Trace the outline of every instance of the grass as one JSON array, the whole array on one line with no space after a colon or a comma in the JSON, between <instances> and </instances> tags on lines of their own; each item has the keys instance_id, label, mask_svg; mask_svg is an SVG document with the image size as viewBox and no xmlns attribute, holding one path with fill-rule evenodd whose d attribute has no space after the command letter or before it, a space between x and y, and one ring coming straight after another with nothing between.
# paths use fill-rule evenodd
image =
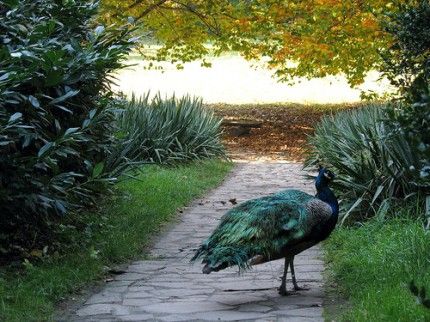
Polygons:
<instances>
[{"instance_id":1,"label":"grass","mask_svg":"<svg viewBox=\"0 0 430 322\"><path fill-rule=\"evenodd\" d=\"M135 258L144 256L146 247L150 244L152 236L159 232L164 224L175 217L177 209L186 205L209 189L219 184L231 168L233 164L216 160L196 163L176 168L162 168L158 166L145 166L138 180L128 180L118 185L119 194L105 205L101 216L93 216L92 223L82 232L70 237L75 239L75 244L65 256L49 257L37 265L25 264L25 269L18 272L11 267L0 270L0 321L42 321L51 319L56 303L74 292L103 277L106 273L106 267ZM90 241L84 243L86 237Z\"/></svg>"},{"instance_id":2,"label":"grass","mask_svg":"<svg viewBox=\"0 0 430 322\"><path fill-rule=\"evenodd\" d=\"M340 312L338 316L328 316L329 320L344 321L430 321L430 310L419 304L412 295L407 286L412 279L420 286L424 286L430 292L430 232L423 230L422 219L415 219L408 215L408 211L404 210L400 214L400 216L385 222L374 220L370 221L359 228L340 228L332 234L329 240L325 243L326 259L329 264L329 269L332 273L329 279L348 300L348 307Z\"/></svg>"}]
</instances>

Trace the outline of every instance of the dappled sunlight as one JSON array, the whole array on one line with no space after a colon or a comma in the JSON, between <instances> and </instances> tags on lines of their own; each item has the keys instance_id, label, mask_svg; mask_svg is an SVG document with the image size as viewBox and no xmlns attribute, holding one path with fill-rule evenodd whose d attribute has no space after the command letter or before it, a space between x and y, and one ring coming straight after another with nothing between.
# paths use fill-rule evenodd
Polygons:
<instances>
[{"instance_id":1,"label":"dappled sunlight","mask_svg":"<svg viewBox=\"0 0 430 322\"><path fill-rule=\"evenodd\" d=\"M221 103L238 104L261 103L290 102L305 103L339 103L360 101L360 90L372 90L378 93L383 93L389 89L388 81L378 81L379 76L377 72L371 72L362 86L358 89L351 89L343 76L332 76L321 79L297 79L298 83L291 85L280 83L272 77L273 73L258 62L249 62L237 55L226 55L210 59L212 63L212 68L201 67L200 62L186 63L184 70L179 70L173 65L169 63L160 63L164 70L145 70L146 62L134 59L129 62L136 65L119 72L118 77L118 89L130 96L133 92L139 95L150 91L153 95L159 91L163 96L175 94L179 96L187 94L203 97L205 103Z\"/></svg>"}]
</instances>

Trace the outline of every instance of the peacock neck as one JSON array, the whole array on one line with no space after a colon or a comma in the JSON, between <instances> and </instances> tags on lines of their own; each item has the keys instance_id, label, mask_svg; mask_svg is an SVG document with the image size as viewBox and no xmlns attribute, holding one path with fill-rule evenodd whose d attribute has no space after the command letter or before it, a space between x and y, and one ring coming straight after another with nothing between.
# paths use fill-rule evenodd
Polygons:
<instances>
[{"instance_id":1,"label":"peacock neck","mask_svg":"<svg viewBox=\"0 0 430 322\"><path fill-rule=\"evenodd\" d=\"M339 208L338 201L336 197L332 191L328 186L324 185L321 186L317 185L317 192L316 197L325 202L332 208L333 216L337 218L339 212Z\"/></svg>"}]
</instances>

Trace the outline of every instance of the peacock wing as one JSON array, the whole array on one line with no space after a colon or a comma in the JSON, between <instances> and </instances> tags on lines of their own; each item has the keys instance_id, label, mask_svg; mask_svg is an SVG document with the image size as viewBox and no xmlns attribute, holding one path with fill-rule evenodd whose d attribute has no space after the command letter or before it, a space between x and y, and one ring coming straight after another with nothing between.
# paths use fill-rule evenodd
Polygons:
<instances>
[{"instance_id":1,"label":"peacock wing","mask_svg":"<svg viewBox=\"0 0 430 322\"><path fill-rule=\"evenodd\" d=\"M307 214L306 204L313 197L303 192L294 190L289 190L261 198L247 201L233 208L222 217L219 225L199 250L195 257L203 257L204 262L212 263L214 267L221 262L240 265L245 261L256 255L263 255L269 257L278 252L287 245L301 239L306 233L305 225Z\"/></svg>"},{"instance_id":2,"label":"peacock wing","mask_svg":"<svg viewBox=\"0 0 430 322\"><path fill-rule=\"evenodd\" d=\"M306 202L313 197L301 191L289 190L261 198L250 200L243 203L230 210L221 218L221 222L207 241L207 245L209 248L222 245L227 246L241 247L247 250L248 255L263 254L267 254L278 251L291 241L301 238L306 232L306 228L304 223L307 215Z\"/></svg>"}]
</instances>

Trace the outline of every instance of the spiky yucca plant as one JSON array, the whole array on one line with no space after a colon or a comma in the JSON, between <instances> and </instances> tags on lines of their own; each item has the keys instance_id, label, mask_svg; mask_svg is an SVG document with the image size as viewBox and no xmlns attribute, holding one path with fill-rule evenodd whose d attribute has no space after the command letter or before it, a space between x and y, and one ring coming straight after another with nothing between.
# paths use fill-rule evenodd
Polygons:
<instances>
[{"instance_id":1,"label":"spiky yucca plant","mask_svg":"<svg viewBox=\"0 0 430 322\"><path fill-rule=\"evenodd\" d=\"M196 159L216 157L225 157L225 151L221 141L220 119L214 116L213 112L202 105L202 100L198 98L193 98L186 96L179 98L174 97L163 99L158 95L150 101L149 93L139 98L133 96L131 100L124 103L123 110L118 116L118 121L121 133L128 142L134 142L133 154L128 157L134 160L171 164Z\"/></svg>"},{"instance_id":2,"label":"spiky yucca plant","mask_svg":"<svg viewBox=\"0 0 430 322\"><path fill-rule=\"evenodd\" d=\"M321 162L333 169L337 174L337 180L333 183L339 197L345 220L353 212L361 218L377 214L376 215L382 216L386 214L393 200L407 197L420 189L414 183L414 170L420 163L419 157L412 153L411 145L403 134L399 132L393 132L388 123L383 121L387 118L387 110L389 106L372 104L364 108L341 112L333 116L325 117L317 126L314 134L309 140L311 149L305 165L309 166Z\"/></svg>"}]
</instances>

